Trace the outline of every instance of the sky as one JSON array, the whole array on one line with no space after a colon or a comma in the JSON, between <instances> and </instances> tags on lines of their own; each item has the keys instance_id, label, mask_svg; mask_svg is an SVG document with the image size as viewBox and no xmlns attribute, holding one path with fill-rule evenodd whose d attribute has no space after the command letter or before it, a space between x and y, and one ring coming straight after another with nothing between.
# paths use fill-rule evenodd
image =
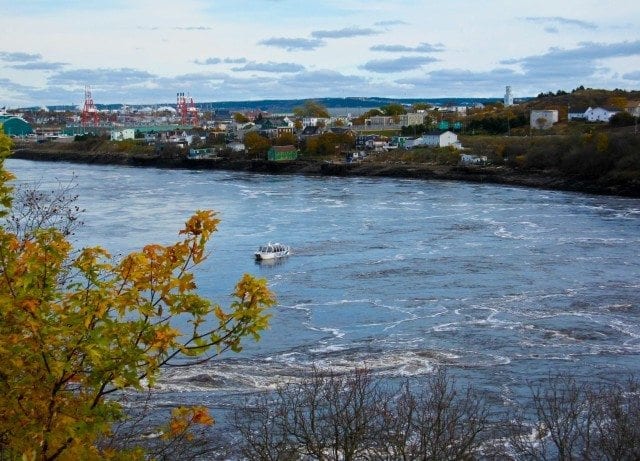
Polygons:
<instances>
[{"instance_id":1,"label":"sky","mask_svg":"<svg viewBox=\"0 0 640 461\"><path fill-rule=\"evenodd\" d=\"M444 97L502 97L508 84L516 98L560 89L568 91L581 85L593 88L640 90L640 1L630 0L502 0L385 0L0 0L0 106L17 107L83 103L85 86L89 86L95 103L150 104L174 102L179 91L199 102L336 97L435 98Z\"/></svg>"}]
</instances>

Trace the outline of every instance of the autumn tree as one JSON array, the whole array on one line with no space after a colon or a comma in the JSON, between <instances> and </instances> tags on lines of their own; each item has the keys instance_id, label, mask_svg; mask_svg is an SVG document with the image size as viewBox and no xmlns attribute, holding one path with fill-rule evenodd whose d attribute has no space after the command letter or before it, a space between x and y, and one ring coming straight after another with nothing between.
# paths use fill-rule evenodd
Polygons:
<instances>
[{"instance_id":1,"label":"autumn tree","mask_svg":"<svg viewBox=\"0 0 640 461\"><path fill-rule=\"evenodd\" d=\"M274 141L274 145L280 146L289 145L295 145L296 143L296 139L293 133L285 132L279 135Z\"/></svg>"},{"instance_id":2,"label":"autumn tree","mask_svg":"<svg viewBox=\"0 0 640 461\"><path fill-rule=\"evenodd\" d=\"M379 109L372 109L357 117L353 120L353 124L356 125L364 125L366 119L375 116L380 116L385 114Z\"/></svg>"},{"instance_id":3,"label":"autumn tree","mask_svg":"<svg viewBox=\"0 0 640 461\"><path fill-rule=\"evenodd\" d=\"M239 112L235 112L237 113L234 113L233 118L235 122L240 124L247 123L250 121L248 117L245 115Z\"/></svg>"},{"instance_id":4,"label":"autumn tree","mask_svg":"<svg viewBox=\"0 0 640 461\"><path fill-rule=\"evenodd\" d=\"M385 115L390 116L397 116L405 114L407 112L405 108L402 104L396 103L391 103L382 107L381 108Z\"/></svg>"},{"instance_id":5,"label":"autumn tree","mask_svg":"<svg viewBox=\"0 0 640 461\"><path fill-rule=\"evenodd\" d=\"M310 117L329 118L330 116L327 108L318 102L313 100L308 100L304 102L303 106L297 107L293 109L293 112L296 117Z\"/></svg>"},{"instance_id":6,"label":"autumn tree","mask_svg":"<svg viewBox=\"0 0 640 461\"><path fill-rule=\"evenodd\" d=\"M318 136L311 137L306 140L305 151L308 155L315 156L330 156L338 154L342 151L352 149L355 144L355 139L348 134L338 134L330 132L326 132Z\"/></svg>"},{"instance_id":7,"label":"autumn tree","mask_svg":"<svg viewBox=\"0 0 640 461\"><path fill-rule=\"evenodd\" d=\"M265 137L256 132L257 131L252 131L245 134L244 138L244 142L245 146L249 153L258 156L266 154L271 146L271 142Z\"/></svg>"},{"instance_id":8,"label":"autumn tree","mask_svg":"<svg viewBox=\"0 0 640 461\"><path fill-rule=\"evenodd\" d=\"M433 107L431 104L425 103L414 103L412 106L413 110L417 111L420 110L428 110L432 108Z\"/></svg>"},{"instance_id":9,"label":"autumn tree","mask_svg":"<svg viewBox=\"0 0 640 461\"><path fill-rule=\"evenodd\" d=\"M176 243L169 245L151 244L118 260L99 247L74 250L62 231L54 226L35 226L32 232L15 232L11 226L0 226L0 459L51 460L140 459L145 455L135 447L125 453L105 448L98 441L109 436L112 424L125 416L125 410L115 397L119 390L140 390L152 388L161 369L170 364L187 365L207 361L227 350L239 352L246 337L256 339L268 323L267 308L275 302L264 281L245 274L235 287L232 304L226 309L198 295L192 269L206 259L206 244L216 230L219 221L213 211L197 211L185 224ZM208 425L214 422L205 407L176 409L163 431L165 437L181 437L193 425ZM10 143L6 136L0 134L0 217L6 219L12 208L11 174L4 170L4 160L9 153ZM189 327L179 329L175 326L177 317Z\"/></svg>"}]
</instances>

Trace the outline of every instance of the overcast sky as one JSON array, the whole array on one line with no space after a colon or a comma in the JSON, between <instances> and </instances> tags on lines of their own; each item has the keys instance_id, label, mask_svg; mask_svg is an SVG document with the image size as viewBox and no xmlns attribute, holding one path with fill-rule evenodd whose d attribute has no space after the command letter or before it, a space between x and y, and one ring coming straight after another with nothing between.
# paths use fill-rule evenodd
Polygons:
<instances>
[{"instance_id":1,"label":"overcast sky","mask_svg":"<svg viewBox=\"0 0 640 461\"><path fill-rule=\"evenodd\" d=\"M534 96L542 91L570 90L577 87L640 89L640 0L539 0L533 1L443 0L111 0L0 0L0 106L82 104L85 85L90 85L95 103L149 104L175 101L177 91L186 93L199 102L241 100L366 96L406 98L503 96L506 85L511 85L514 96Z\"/></svg>"}]
</instances>

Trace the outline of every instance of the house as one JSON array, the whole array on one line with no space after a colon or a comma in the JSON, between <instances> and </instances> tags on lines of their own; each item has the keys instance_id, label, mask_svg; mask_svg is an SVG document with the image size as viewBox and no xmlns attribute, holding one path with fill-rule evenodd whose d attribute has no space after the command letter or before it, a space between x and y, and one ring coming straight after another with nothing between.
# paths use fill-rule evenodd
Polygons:
<instances>
[{"instance_id":1,"label":"house","mask_svg":"<svg viewBox=\"0 0 640 461\"><path fill-rule=\"evenodd\" d=\"M585 113L585 117L588 122L609 122L612 116L621 111L615 108L609 108L597 107L595 108L589 108Z\"/></svg>"},{"instance_id":2,"label":"house","mask_svg":"<svg viewBox=\"0 0 640 461\"><path fill-rule=\"evenodd\" d=\"M419 125L423 124L427 113L421 112L417 112L415 113L409 113L400 115L399 120L399 124L402 126L410 126Z\"/></svg>"},{"instance_id":3,"label":"house","mask_svg":"<svg viewBox=\"0 0 640 461\"><path fill-rule=\"evenodd\" d=\"M451 131L447 130L441 130L425 133L421 136L416 138L408 138L398 139L397 143L403 147L403 148L408 149L419 147L453 147L460 150L462 148L461 144L458 140L457 135Z\"/></svg>"},{"instance_id":4,"label":"house","mask_svg":"<svg viewBox=\"0 0 640 461\"><path fill-rule=\"evenodd\" d=\"M402 149L406 148L406 145L407 141L411 139L411 138L404 136L395 136L391 138L390 146L395 146Z\"/></svg>"},{"instance_id":5,"label":"house","mask_svg":"<svg viewBox=\"0 0 640 461\"><path fill-rule=\"evenodd\" d=\"M135 129L131 128L119 130L112 130L110 133L110 141L117 141L130 140L135 139Z\"/></svg>"},{"instance_id":6,"label":"house","mask_svg":"<svg viewBox=\"0 0 640 461\"><path fill-rule=\"evenodd\" d=\"M558 110L552 109L539 109L535 110L531 110L530 119L530 124L531 128L539 129L542 130L551 128L553 125L559 121Z\"/></svg>"},{"instance_id":7,"label":"house","mask_svg":"<svg viewBox=\"0 0 640 461\"><path fill-rule=\"evenodd\" d=\"M293 123L284 119L280 118L270 118L266 119L263 119L258 125L260 133L271 139L276 138L284 134L293 134L294 130Z\"/></svg>"},{"instance_id":8,"label":"house","mask_svg":"<svg viewBox=\"0 0 640 461\"><path fill-rule=\"evenodd\" d=\"M451 146L457 148L461 148L460 142L459 142L456 134L451 131L447 130L445 131L436 131L425 133L421 136L423 140L424 145L428 147L447 147Z\"/></svg>"},{"instance_id":9,"label":"house","mask_svg":"<svg viewBox=\"0 0 640 461\"><path fill-rule=\"evenodd\" d=\"M292 144L287 146L272 146L267 153L267 159L270 161L277 161L296 160L298 156L298 151Z\"/></svg>"},{"instance_id":10,"label":"house","mask_svg":"<svg viewBox=\"0 0 640 461\"><path fill-rule=\"evenodd\" d=\"M303 127L316 126L325 126L330 122L330 118L312 117L303 117L302 122Z\"/></svg>"},{"instance_id":11,"label":"house","mask_svg":"<svg viewBox=\"0 0 640 461\"><path fill-rule=\"evenodd\" d=\"M231 151L236 153L245 152L246 148L246 147L243 142L232 141L234 142L230 142L226 145L227 149L231 150Z\"/></svg>"},{"instance_id":12,"label":"house","mask_svg":"<svg viewBox=\"0 0 640 461\"><path fill-rule=\"evenodd\" d=\"M591 107L585 108L574 108L570 107L568 113L568 119L569 121L576 120L586 120L586 112L591 109Z\"/></svg>"},{"instance_id":13,"label":"house","mask_svg":"<svg viewBox=\"0 0 640 461\"><path fill-rule=\"evenodd\" d=\"M369 118L365 119L365 125L373 127L378 127L383 128L389 126L396 126L398 125L397 121L398 117L377 115L378 116L372 116Z\"/></svg>"},{"instance_id":14,"label":"house","mask_svg":"<svg viewBox=\"0 0 640 461\"><path fill-rule=\"evenodd\" d=\"M299 135L300 139L304 139L322 134L323 130L320 126L317 126L313 125L311 126L305 126Z\"/></svg>"}]
</instances>

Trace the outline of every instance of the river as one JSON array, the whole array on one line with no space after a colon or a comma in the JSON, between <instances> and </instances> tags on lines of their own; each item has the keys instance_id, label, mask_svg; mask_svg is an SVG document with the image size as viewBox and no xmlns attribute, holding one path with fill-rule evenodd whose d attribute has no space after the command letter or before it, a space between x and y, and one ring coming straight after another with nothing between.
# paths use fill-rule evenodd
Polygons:
<instances>
[{"instance_id":1,"label":"river","mask_svg":"<svg viewBox=\"0 0 640 461\"><path fill-rule=\"evenodd\" d=\"M269 328L258 343L248 343L240 355L229 353L211 363L188 369L168 370L158 384L164 403L218 402L214 407L237 395L268 388L303 375L313 365L347 371L364 364L379 376L399 377L429 374L436 365L447 365L454 374L506 401L523 393L525 383L565 370L584 380L604 381L640 372L640 200L493 185L372 178L338 178L266 175L219 171L193 171L9 160L5 163L21 182L38 181L45 187L74 180L85 224L73 237L78 245L102 245L116 255L140 248L144 243L174 241L184 221L196 209L216 209L222 221L210 245L211 256L196 274L201 293L225 305L235 283L245 271L266 278L278 299ZM252 256L258 245L275 240L291 245L294 254L275 265L257 264Z\"/></svg>"}]
</instances>

